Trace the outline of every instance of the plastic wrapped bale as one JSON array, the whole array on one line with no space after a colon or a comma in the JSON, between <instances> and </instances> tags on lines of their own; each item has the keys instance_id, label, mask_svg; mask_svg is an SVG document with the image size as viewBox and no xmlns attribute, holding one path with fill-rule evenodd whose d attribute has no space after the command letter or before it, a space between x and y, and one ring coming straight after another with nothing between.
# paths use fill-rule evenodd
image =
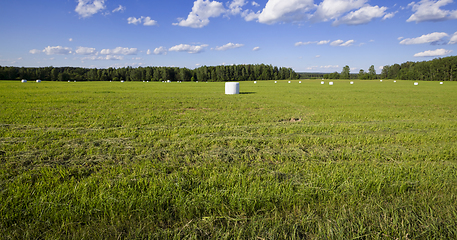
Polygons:
<instances>
[{"instance_id":1,"label":"plastic wrapped bale","mask_svg":"<svg viewBox=\"0 0 457 240\"><path fill-rule=\"evenodd\" d=\"M37 83L41 83L41 80L37 79L39 80L36 80Z\"/></svg>"},{"instance_id":2,"label":"plastic wrapped bale","mask_svg":"<svg viewBox=\"0 0 457 240\"><path fill-rule=\"evenodd\" d=\"M237 82L226 82L225 85L225 94L229 94L230 95L235 94L239 94L239 83Z\"/></svg>"},{"instance_id":3,"label":"plastic wrapped bale","mask_svg":"<svg viewBox=\"0 0 457 240\"><path fill-rule=\"evenodd\" d=\"M26 79L22 79L21 82L22 83L27 83L27 80Z\"/></svg>"},{"instance_id":4,"label":"plastic wrapped bale","mask_svg":"<svg viewBox=\"0 0 457 240\"><path fill-rule=\"evenodd\" d=\"M331 85L335 84L333 82L329 82L329 85L333 86Z\"/></svg>"}]
</instances>

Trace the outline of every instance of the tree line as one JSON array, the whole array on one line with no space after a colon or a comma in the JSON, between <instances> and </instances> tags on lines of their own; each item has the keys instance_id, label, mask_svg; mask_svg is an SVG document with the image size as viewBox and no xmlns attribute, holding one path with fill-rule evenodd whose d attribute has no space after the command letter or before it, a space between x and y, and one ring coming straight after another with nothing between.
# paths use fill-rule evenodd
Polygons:
<instances>
[{"instance_id":1,"label":"tree line","mask_svg":"<svg viewBox=\"0 0 457 240\"><path fill-rule=\"evenodd\" d=\"M14 67L4 67L0 66L0 80L13 80L28 79L33 80L37 79L49 81L66 81L70 80L85 81L165 81L206 81L213 82L236 81L271 80L299 79L299 75L293 69L262 64L250 64L246 65L214 66L203 66L192 70L187 68L169 67L142 67L134 68L130 67L101 69L93 68L61 67L44 67L36 68Z\"/></svg>"},{"instance_id":2,"label":"tree line","mask_svg":"<svg viewBox=\"0 0 457 240\"><path fill-rule=\"evenodd\" d=\"M381 73L382 78L409 80L436 81L453 81L457 80L457 56L452 56L450 57L440 58L434 59L430 61L414 62L407 62L400 64L389 65L385 65Z\"/></svg>"},{"instance_id":3,"label":"tree line","mask_svg":"<svg viewBox=\"0 0 457 240\"><path fill-rule=\"evenodd\" d=\"M377 79L381 78L386 79L411 80L434 81L453 81L457 80L457 56L450 56L452 57L439 58L428 61L416 62L406 62L401 64L387 65L383 67L381 74L376 74L374 65L371 65L367 73L361 68L358 74L351 74L349 66L346 65L343 69L341 73L336 72L328 74L324 74L322 77L326 79L361 79L365 80L370 79Z\"/></svg>"}]
</instances>

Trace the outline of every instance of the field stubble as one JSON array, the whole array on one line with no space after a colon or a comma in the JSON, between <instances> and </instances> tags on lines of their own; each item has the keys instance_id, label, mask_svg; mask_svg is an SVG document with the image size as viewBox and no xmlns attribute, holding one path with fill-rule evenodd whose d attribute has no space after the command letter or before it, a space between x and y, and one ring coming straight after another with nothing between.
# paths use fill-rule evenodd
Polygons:
<instances>
[{"instance_id":1,"label":"field stubble","mask_svg":"<svg viewBox=\"0 0 457 240\"><path fill-rule=\"evenodd\" d=\"M457 210L455 205L457 193L457 166L456 158L457 122L456 117L457 83L421 82L419 87L408 81L357 81L351 86L348 81L336 81L334 86L320 85L320 81L291 82L240 82L241 95L224 95L224 83L146 83L120 82L34 83L0 82L0 234L11 239L74 239L120 238L183 239L221 238L262 239L409 239L425 238L450 239L457 237Z\"/></svg>"}]
</instances>

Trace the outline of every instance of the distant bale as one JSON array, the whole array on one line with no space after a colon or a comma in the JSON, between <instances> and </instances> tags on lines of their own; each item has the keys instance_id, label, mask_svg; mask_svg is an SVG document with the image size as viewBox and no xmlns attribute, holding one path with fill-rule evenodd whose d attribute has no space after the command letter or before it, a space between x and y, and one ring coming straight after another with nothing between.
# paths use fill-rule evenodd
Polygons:
<instances>
[{"instance_id":1,"label":"distant bale","mask_svg":"<svg viewBox=\"0 0 457 240\"><path fill-rule=\"evenodd\" d=\"M335 84L333 82L329 82L329 85L333 86L331 85Z\"/></svg>"},{"instance_id":2,"label":"distant bale","mask_svg":"<svg viewBox=\"0 0 457 240\"><path fill-rule=\"evenodd\" d=\"M27 83L27 80L26 79L22 79L21 82L22 83Z\"/></svg>"},{"instance_id":3,"label":"distant bale","mask_svg":"<svg viewBox=\"0 0 457 240\"><path fill-rule=\"evenodd\" d=\"M41 83L41 80L37 79L39 80L36 80L37 83Z\"/></svg>"}]
</instances>

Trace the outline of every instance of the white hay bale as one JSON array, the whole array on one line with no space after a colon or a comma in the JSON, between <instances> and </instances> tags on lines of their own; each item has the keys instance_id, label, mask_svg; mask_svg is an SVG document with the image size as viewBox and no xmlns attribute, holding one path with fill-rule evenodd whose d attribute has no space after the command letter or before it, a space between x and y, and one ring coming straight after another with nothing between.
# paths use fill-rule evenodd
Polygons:
<instances>
[{"instance_id":1,"label":"white hay bale","mask_svg":"<svg viewBox=\"0 0 457 240\"><path fill-rule=\"evenodd\" d=\"M254 81L254 84L258 83L256 82L258 81Z\"/></svg>"},{"instance_id":2,"label":"white hay bale","mask_svg":"<svg viewBox=\"0 0 457 240\"><path fill-rule=\"evenodd\" d=\"M124 83L124 80L121 80L121 83Z\"/></svg>"},{"instance_id":3,"label":"white hay bale","mask_svg":"<svg viewBox=\"0 0 457 240\"><path fill-rule=\"evenodd\" d=\"M393 82L396 83L396 81Z\"/></svg>"},{"instance_id":4,"label":"white hay bale","mask_svg":"<svg viewBox=\"0 0 457 240\"><path fill-rule=\"evenodd\" d=\"M353 82L352 80L350 83L351 85L355 83Z\"/></svg>"},{"instance_id":5,"label":"white hay bale","mask_svg":"<svg viewBox=\"0 0 457 240\"><path fill-rule=\"evenodd\" d=\"M444 83L445 82L440 82L440 85L443 85Z\"/></svg>"},{"instance_id":6,"label":"white hay bale","mask_svg":"<svg viewBox=\"0 0 457 240\"><path fill-rule=\"evenodd\" d=\"M322 86L324 84L326 83L323 81L321 81Z\"/></svg>"},{"instance_id":7,"label":"white hay bale","mask_svg":"<svg viewBox=\"0 0 457 240\"><path fill-rule=\"evenodd\" d=\"M415 81L414 86L418 86L419 84L420 83L416 82Z\"/></svg>"},{"instance_id":8,"label":"white hay bale","mask_svg":"<svg viewBox=\"0 0 457 240\"><path fill-rule=\"evenodd\" d=\"M41 80L37 79L36 81L37 83L41 83Z\"/></svg>"},{"instance_id":9,"label":"white hay bale","mask_svg":"<svg viewBox=\"0 0 457 240\"><path fill-rule=\"evenodd\" d=\"M289 85L291 82L292 81L288 81Z\"/></svg>"},{"instance_id":10,"label":"white hay bale","mask_svg":"<svg viewBox=\"0 0 457 240\"><path fill-rule=\"evenodd\" d=\"M274 82L277 83L277 81Z\"/></svg>"},{"instance_id":11,"label":"white hay bale","mask_svg":"<svg viewBox=\"0 0 457 240\"><path fill-rule=\"evenodd\" d=\"M235 94L239 94L239 83L237 82L226 82L225 85L225 94L229 94L230 95Z\"/></svg>"},{"instance_id":12,"label":"white hay bale","mask_svg":"<svg viewBox=\"0 0 457 240\"><path fill-rule=\"evenodd\" d=\"M303 82L299 81L300 84Z\"/></svg>"},{"instance_id":13,"label":"white hay bale","mask_svg":"<svg viewBox=\"0 0 457 240\"><path fill-rule=\"evenodd\" d=\"M383 82L383 80L380 80L380 82Z\"/></svg>"},{"instance_id":14,"label":"white hay bale","mask_svg":"<svg viewBox=\"0 0 457 240\"><path fill-rule=\"evenodd\" d=\"M21 82L22 83L27 83L27 80L26 79L22 79Z\"/></svg>"},{"instance_id":15,"label":"white hay bale","mask_svg":"<svg viewBox=\"0 0 457 240\"><path fill-rule=\"evenodd\" d=\"M329 85L333 85L334 83L333 82L329 82Z\"/></svg>"}]
</instances>

